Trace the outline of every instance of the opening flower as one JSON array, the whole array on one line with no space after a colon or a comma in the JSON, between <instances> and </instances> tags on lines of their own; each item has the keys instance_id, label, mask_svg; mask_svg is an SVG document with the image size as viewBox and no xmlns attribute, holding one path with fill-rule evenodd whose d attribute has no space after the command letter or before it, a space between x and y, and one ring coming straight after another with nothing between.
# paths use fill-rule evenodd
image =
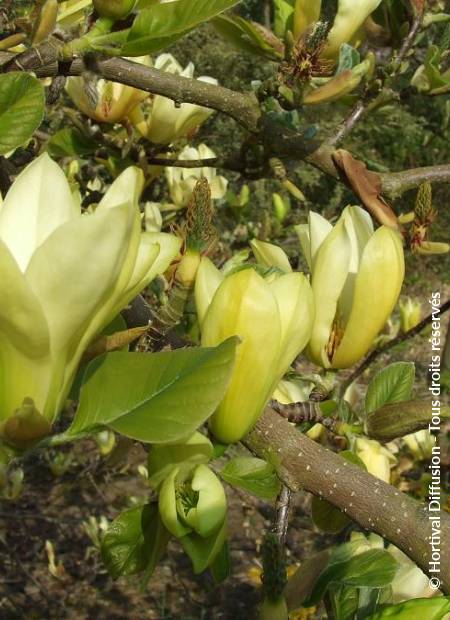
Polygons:
<instances>
[{"instance_id":1,"label":"opening flower","mask_svg":"<svg viewBox=\"0 0 450 620\"><path fill-rule=\"evenodd\" d=\"M334 228L327 220L317 213L310 212L308 224L296 226L303 252L312 273L312 286L316 309L315 320L307 352L312 361L325 368L347 368L354 364L366 354L387 321L398 300L404 277L404 257L401 237L396 231L384 225L375 231L369 214L363 208L352 206L346 208Z\"/></svg>"},{"instance_id":2,"label":"opening flower","mask_svg":"<svg viewBox=\"0 0 450 620\"><path fill-rule=\"evenodd\" d=\"M157 275L165 271L179 250L180 241L172 235L160 233L142 233L138 202L143 185L143 174L138 168L130 167L116 179L93 213L83 214L60 167L45 154L33 162L19 175L7 194L0 211L0 286L2 301L0 309L0 422L10 417L26 403L30 412L30 403L51 424L63 407L84 351L92 341L132 299Z\"/></svg>"}]
</instances>

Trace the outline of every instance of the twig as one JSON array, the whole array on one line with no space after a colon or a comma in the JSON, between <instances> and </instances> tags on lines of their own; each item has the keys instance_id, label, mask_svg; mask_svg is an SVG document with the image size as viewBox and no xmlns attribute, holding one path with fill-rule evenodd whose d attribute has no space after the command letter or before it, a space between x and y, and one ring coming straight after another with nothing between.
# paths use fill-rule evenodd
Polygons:
<instances>
[{"instance_id":1,"label":"twig","mask_svg":"<svg viewBox=\"0 0 450 620\"><path fill-rule=\"evenodd\" d=\"M393 64L393 73L396 73L399 69L403 61L406 57L410 50L414 46L415 39L422 25L423 20L424 10L420 10L417 14L414 20L410 31L407 36L404 40L401 48Z\"/></svg>"},{"instance_id":2,"label":"twig","mask_svg":"<svg viewBox=\"0 0 450 620\"><path fill-rule=\"evenodd\" d=\"M275 509L275 517L271 527L271 531L277 538L280 548L284 548L287 534L291 496L291 491L287 486L283 484L276 500Z\"/></svg>"},{"instance_id":3,"label":"twig","mask_svg":"<svg viewBox=\"0 0 450 620\"><path fill-rule=\"evenodd\" d=\"M434 313L427 316L415 327L399 335L388 342L384 345L372 351L366 358L349 376L341 385L340 390L341 394L344 394L346 390L371 364L380 356L399 344L418 334L433 321ZM440 306L440 314L442 315L450 309L450 298Z\"/></svg>"}]
</instances>

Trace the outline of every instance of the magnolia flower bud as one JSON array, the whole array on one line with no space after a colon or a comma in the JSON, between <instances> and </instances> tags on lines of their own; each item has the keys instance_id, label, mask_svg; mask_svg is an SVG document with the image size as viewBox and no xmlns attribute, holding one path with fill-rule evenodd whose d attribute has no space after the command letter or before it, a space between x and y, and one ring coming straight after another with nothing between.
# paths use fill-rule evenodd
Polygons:
<instances>
[{"instance_id":1,"label":"magnolia flower bud","mask_svg":"<svg viewBox=\"0 0 450 620\"><path fill-rule=\"evenodd\" d=\"M307 352L312 361L325 368L346 368L351 366L367 353L395 307L401 288L404 276L404 259L402 241L398 233L387 226L382 226L374 232L372 221L367 212L359 207L347 207L334 228L319 214L310 212L308 224L296 227L304 255L312 272L312 286L316 308L315 321Z\"/></svg>"},{"instance_id":2,"label":"magnolia flower bud","mask_svg":"<svg viewBox=\"0 0 450 620\"><path fill-rule=\"evenodd\" d=\"M109 18L116 20L123 19L129 15L137 3L137 0L93 0L94 7L99 16Z\"/></svg>"},{"instance_id":3,"label":"magnolia flower bud","mask_svg":"<svg viewBox=\"0 0 450 620\"><path fill-rule=\"evenodd\" d=\"M46 39L53 31L57 22L58 8L58 4L57 0L46 0L40 9L39 14L34 25L32 36L32 43L35 45Z\"/></svg>"},{"instance_id":4,"label":"magnolia flower bud","mask_svg":"<svg viewBox=\"0 0 450 620\"><path fill-rule=\"evenodd\" d=\"M215 346L230 336L237 335L243 340L238 349L234 371L225 397L211 420L211 429L218 440L227 443L239 441L256 422L279 381L295 358L302 350L309 338L314 314L311 288L305 276L299 273L274 274L270 279L265 279L250 266L225 277L221 282L209 265L205 269L203 258L196 280L196 301L201 325L202 341L203 346Z\"/></svg>"},{"instance_id":5,"label":"magnolia flower bud","mask_svg":"<svg viewBox=\"0 0 450 620\"><path fill-rule=\"evenodd\" d=\"M226 499L224 490L220 481L210 468L203 464L199 464L193 471L192 475L186 478L179 467L175 467L163 482L159 494L159 510L162 521L169 532L179 538L194 532L203 538L207 538L217 532L224 522L226 515Z\"/></svg>"}]
</instances>

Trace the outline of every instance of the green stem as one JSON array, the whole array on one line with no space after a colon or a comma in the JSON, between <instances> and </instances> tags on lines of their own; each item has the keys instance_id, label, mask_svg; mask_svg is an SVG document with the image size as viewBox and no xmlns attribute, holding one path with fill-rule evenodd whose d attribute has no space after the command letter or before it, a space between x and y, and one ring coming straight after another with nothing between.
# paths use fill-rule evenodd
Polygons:
<instances>
[{"instance_id":1,"label":"green stem","mask_svg":"<svg viewBox=\"0 0 450 620\"><path fill-rule=\"evenodd\" d=\"M110 33L114 23L114 19L103 17L105 18L99 18L91 30L85 35L68 43L61 48L61 54L63 59L72 59L73 56L90 50L91 48L92 41L96 38Z\"/></svg>"}]
</instances>

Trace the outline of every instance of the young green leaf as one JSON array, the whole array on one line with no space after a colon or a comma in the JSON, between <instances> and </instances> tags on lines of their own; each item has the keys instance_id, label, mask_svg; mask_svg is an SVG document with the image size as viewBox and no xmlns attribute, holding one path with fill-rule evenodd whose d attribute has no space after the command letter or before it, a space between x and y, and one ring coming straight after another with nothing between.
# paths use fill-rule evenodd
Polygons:
<instances>
[{"instance_id":1,"label":"young green leaf","mask_svg":"<svg viewBox=\"0 0 450 620\"><path fill-rule=\"evenodd\" d=\"M415 373L415 368L414 363L408 362L396 362L379 371L373 378L368 387L365 402L366 415L388 403L399 402L410 399L414 383Z\"/></svg>"},{"instance_id":2,"label":"young green leaf","mask_svg":"<svg viewBox=\"0 0 450 620\"><path fill-rule=\"evenodd\" d=\"M0 76L0 155L3 155L27 142L42 122L45 112L45 91L40 81L29 74L20 72L11 72Z\"/></svg>"},{"instance_id":3,"label":"young green leaf","mask_svg":"<svg viewBox=\"0 0 450 620\"><path fill-rule=\"evenodd\" d=\"M232 337L215 348L196 348L157 353L139 353L113 352L93 361L87 369L80 395L80 403L73 423L67 433L69 437L85 434L105 426L134 439L155 444L172 443L189 438L212 414L224 396L232 370L237 339Z\"/></svg>"},{"instance_id":4,"label":"young green leaf","mask_svg":"<svg viewBox=\"0 0 450 620\"><path fill-rule=\"evenodd\" d=\"M52 157L80 156L92 154L97 150L99 145L89 137L74 128L67 127L55 133L50 139L47 145L47 150Z\"/></svg>"},{"instance_id":5,"label":"young green leaf","mask_svg":"<svg viewBox=\"0 0 450 620\"><path fill-rule=\"evenodd\" d=\"M113 579L123 576L128 576L145 571L145 579L149 578L164 551L170 536L160 521L157 505L147 505L133 508L122 513L114 520L103 537L101 549L102 557L106 567Z\"/></svg>"},{"instance_id":6,"label":"young green leaf","mask_svg":"<svg viewBox=\"0 0 450 620\"><path fill-rule=\"evenodd\" d=\"M202 23L211 19L222 12L237 4L238 0L176 0L178 1L149 6L141 11L135 20L122 49L122 53L127 56L138 56L146 54L152 54L161 50L171 44ZM140 6L145 6L145 2L141 2Z\"/></svg>"},{"instance_id":7,"label":"young green leaf","mask_svg":"<svg viewBox=\"0 0 450 620\"><path fill-rule=\"evenodd\" d=\"M228 462L220 472L220 476L231 485L243 489L256 496L265 499L272 499L277 496L280 489L280 482L272 465L261 459L250 457L236 457Z\"/></svg>"}]
</instances>

